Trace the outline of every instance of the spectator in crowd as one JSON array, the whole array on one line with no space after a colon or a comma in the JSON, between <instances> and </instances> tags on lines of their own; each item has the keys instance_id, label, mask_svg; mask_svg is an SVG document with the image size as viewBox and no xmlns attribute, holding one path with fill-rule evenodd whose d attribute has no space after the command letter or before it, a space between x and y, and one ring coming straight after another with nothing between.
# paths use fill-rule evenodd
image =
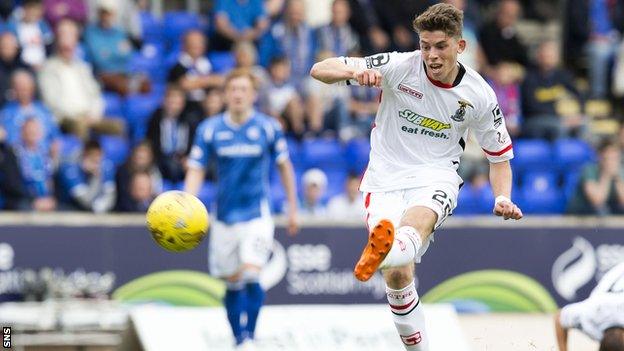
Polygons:
<instances>
[{"instance_id":1,"label":"spectator in crowd","mask_svg":"<svg viewBox=\"0 0 624 351\"><path fill-rule=\"evenodd\" d=\"M581 97L575 86L572 75L567 71L559 67L560 61L559 49L556 43L552 41L547 41L538 46L536 67L529 70L522 85L521 95L522 99L522 109L524 118L523 135L534 138L545 138L552 139L567 136L573 133L579 133L583 123L580 113L572 114L564 118L562 109L565 103L579 105Z\"/></svg>"},{"instance_id":2,"label":"spectator in crowd","mask_svg":"<svg viewBox=\"0 0 624 351\"><path fill-rule=\"evenodd\" d=\"M261 92L265 113L278 118L286 131L290 132L297 136L302 136L305 130L304 121L304 109L302 100L294 85L289 81L291 70L289 60L285 57L277 57L272 60L269 68L270 82L265 91Z\"/></svg>"},{"instance_id":3,"label":"spectator in crowd","mask_svg":"<svg viewBox=\"0 0 624 351\"><path fill-rule=\"evenodd\" d=\"M269 32L263 39L260 45L260 61L263 66L267 66L273 58L283 56L288 57L291 63L292 81L298 89L301 89L302 82L308 77L309 71L313 63L315 48L315 43L313 31L304 21L305 15L303 0L288 0L283 19L272 26Z\"/></svg>"},{"instance_id":4,"label":"spectator in crowd","mask_svg":"<svg viewBox=\"0 0 624 351\"><path fill-rule=\"evenodd\" d=\"M25 209L27 207L28 199L23 183L19 169L19 164L12 147L6 143L5 136L5 131L0 126L0 206L2 209L11 210Z\"/></svg>"},{"instance_id":5,"label":"spectator in crowd","mask_svg":"<svg viewBox=\"0 0 624 351\"><path fill-rule=\"evenodd\" d=\"M142 74L134 74L129 71L129 62L134 52L132 45L126 33L121 29L115 26L115 20L119 12L117 0L99 0L97 4L98 13L97 22L87 26L84 35L84 39L89 56L94 64L95 70L105 89L115 92L123 96L139 92L146 93L151 90L149 78Z\"/></svg>"},{"instance_id":6,"label":"spectator in crowd","mask_svg":"<svg viewBox=\"0 0 624 351\"><path fill-rule=\"evenodd\" d=\"M46 20L52 27L55 31L57 26L62 20L67 19L71 20L81 25L85 25L87 22L88 10L86 0L43 0L44 12Z\"/></svg>"},{"instance_id":7,"label":"spectator in crowd","mask_svg":"<svg viewBox=\"0 0 624 351\"><path fill-rule=\"evenodd\" d=\"M62 129L71 132L84 140L88 139L90 131L107 134L122 134L124 129L122 121L110 118L103 119L104 109L104 102L99 86L88 65L76 57L76 51L79 35L79 29L76 23L70 20L63 20L58 24L57 33L56 54L45 62L39 74L40 91L44 101L51 109Z\"/></svg>"},{"instance_id":8,"label":"spectator in crowd","mask_svg":"<svg viewBox=\"0 0 624 351\"><path fill-rule=\"evenodd\" d=\"M318 28L327 25L331 22L331 9L333 0L303 0L305 17L304 20L307 25L312 28Z\"/></svg>"},{"instance_id":9,"label":"spectator in crowd","mask_svg":"<svg viewBox=\"0 0 624 351\"><path fill-rule=\"evenodd\" d=\"M203 102L204 117L208 117L213 116L217 114L222 113L225 107L223 93L222 89L218 88L213 88L206 91L206 96Z\"/></svg>"},{"instance_id":10,"label":"spectator in crowd","mask_svg":"<svg viewBox=\"0 0 624 351\"><path fill-rule=\"evenodd\" d=\"M221 87L223 83L223 77L213 73L213 69L209 60L204 56L206 51L206 42L204 34L198 30L191 30L185 34L183 41L183 50L180 55L176 64L169 72L168 77L168 82L177 84L186 91L187 97L187 102L189 110L200 115L203 115L201 103L205 97L205 90L210 88Z\"/></svg>"},{"instance_id":11,"label":"spectator in crowd","mask_svg":"<svg viewBox=\"0 0 624 351\"><path fill-rule=\"evenodd\" d=\"M148 123L147 138L151 146L154 157L157 165L164 178L173 182L178 182L183 180L185 175L185 166L186 158L192 145L196 127L200 121L193 118L185 108L185 95L183 90L173 84L167 87L163 106L156 110Z\"/></svg>"},{"instance_id":12,"label":"spectator in crowd","mask_svg":"<svg viewBox=\"0 0 624 351\"><path fill-rule=\"evenodd\" d=\"M269 25L269 20L264 7L263 0L250 0L246 1L232 0L215 0L215 24L216 34L214 45L214 50L225 51L230 50L233 44L240 41L250 41L255 42L264 34Z\"/></svg>"},{"instance_id":13,"label":"spectator in crowd","mask_svg":"<svg viewBox=\"0 0 624 351\"><path fill-rule=\"evenodd\" d=\"M521 106L520 83L523 77L523 69L518 64L506 62L500 62L490 70L490 74L488 78L488 82L494 91L498 99L499 105L505 119L505 124L509 133L513 137L517 137L520 133L521 129L522 115Z\"/></svg>"},{"instance_id":14,"label":"spectator in crowd","mask_svg":"<svg viewBox=\"0 0 624 351\"><path fill-rule=\"evenodd\" d=\"M24 0L22 3L22 13L20 18L14 19L8 23L8 29L15 34L21 48L21 57L24 62L37 70L42 65L46 58L48 49L52 45L54 38L51 29L43 18L43 8L41 0Z\"/></svg>"},{"instance_id":15,"label":"spectator in crowd","mask_svg":"<svg viewBox=\"0 0 624 351\"><path fill-rule=\"evenodd\" d=\"M609 138L601 142L597 149L599 157L598 163L586 165L582 171L581 178L575 196L572 197L568 207L568 212L572 214L585 215L599 215L620 214L624 214L624 174L621 163L621 153L617 143Z\"/></svg>"},{"instance_id":16,"label":"spectator in crowd","mask_svg":"<svg viewBox=\"0 0 624 351\"><path fill-rule=\"evenodd\" d=\"M614 1L596 0L571 0L565 2L565 13L563 34L564 38L564 51L567 64L577 70L588 68L590 88L592 98L608 98L608 86L610 63L614 56L617 49L618 39L624 29L624 2L618 0Z\"/></svg>"},{"instance_id":17,"label":"spectator in crowd","mask_svg":"<svg viewBox=\"0 0 624 351\"><path fill-rule=\"evenodd\" d=\"M334 218L341 219L363 219L365 211L363 199L359 190L360 179L357 174L349 174L345 182L345 189L344 193L335 196L330 199L327 206L327 213Z\"/></svg>"},{"instance_id":18,"label":"spectator in crowd","mask_svg":"<svg viewBox=\"0 0 624 351\"><path fill-rule=\"evenodd\" d=\"M467 3L471 0L445 0L444 2L450 4L463 11L464 13L462 36L467 44L465 49L461 54L459 58L462 64L478 71L480 71L485 59L481 47L479 43L477 25L471 15L472 10Z\"/></svg>"},{"instance_id":19,"label":"spectator in crowd","mask_svg":"<svg viewBox=\"0 0 624 351\"><path fill-rule=\"evenodd\" d=\"M111 211L115 205L116 195L116 191L113 165L103 157L103 151L99 142L94 140L91 140L85 143L82 153L76 157L71 157L63 161L59 167L59 181L62 193L61 197L64 203L65 208L74 210L77 209L99 213L103 213Z\"/></svg>"},{"instance_id":20,"label":"spectator in crowd","mask_svg":"<svg viewBox=\"0 0 624 351\"><path fill-rule=\"evenodd\" d=\"M366 55L389 51L390 47L390 39L388 35L380 26L379 18L373 9L371 0L349 0L351 11L354 15L350 16L349 21L350 25L355 31L360 39L362 51Z\"/></svg>"},{"instance_id":21,"label":"spectator in crowd","mask_svg":"<svg viewBox=\"0 0 624 351\"><path fill-rule=\"evenodd\" d=\"M493 66L503 61L519 63L523 66L528 66L527 48L521 42L518 36L516 25L521 14L521 6L518 0L501 0L498 6L496 17L483 25L479 34L479 41L486 57L488 64Z\"/></svg>"},{"instance_id":22,"label":"spectator in crowd","mask_svg":"<svg viewBox=\"0 0 624 351\"><path fill-rule=\"evenodd\" d=\"M312 134L318 134L328 130L337 131L339 124L347 124L342 121L348 121L350 117L349 112L350 91L348 86L343 86L335 84L327 85L310 77L306 80L304 90L306 109L308 116L308 131ZM318 53L318 60L320 61L326 58L336 56L331 52L324 51Z\"/></svg>"},{"instance_id":23,"label":"spectator in crowd","mask_svg":"<svg viewBox=\"0 0 624 351\"><path fill-rule=\"evenodd\" d=\"M322 200L325 194L327 183L327 178L324 172L316 167L308 170L304 173L302 178L303 184L303 198L300 202L299 210L301 215L315 217L324 216L328 213L326 207L323 203Z\"/></svg>"},{"instance_id":24,"label":"spectator in crowd","mask_svg":"<svg viewBox=\"0 0 624 351\"><path fill-rule=\"evenodd\" d=\"M53 182L54 166L48 149L45 144L43 132L43 127L39 120L35 118L25 120L21 127L21 136L20 141L14 147L19 164L23 183L31 203L25 204L26 208L38 211L52 211L56 209L57 204L54 195L54 186Z\"/></svg>"},{"instance_id":25,"label":"spectator in crowd","mask_svg":"<svg viewBox=\"0 0 624 351\"><path fill-rule=\"evenodd\" d=\"M134 212L145 213L152 201L157 195L153 188L152 181L149 173L144 171L132 173L129 186L129 195L128 200L120 204L117 210L121 212Z\"/></svg>"},{"instance_id":26,"label":"spectator in crowd","mask_svg":"<svg viewBox=\"0 0 624 351\"><path fill-rule=\"evenodd\" d=\"M16 37L10 32L4 32L0 34L0 108L6 101L12 99L9 95L10 91L11 79L13 72L18 69L29 68L21 59L19 53L19 46Z\"/></svg>"},{"instance_id":27,"label":"spectator in crowd","mask_svg":"<svg viewBox=\"0 0 624 351\"><path fill-rule=\"evenodd\" d=\"M124 164L118 168L115 177L118 197L116 207L119 211L137 211L142 208L143 202L147 197L145 194L146 186L142 183L143 179L138 179L139 184L132 184L135 182L134 175L140 173L148 174L150 182L149 189L151 194L156 194L162 192L163 186L163 178L154 159L154 155L148 142L143 142L134 147L130 156ZM137 196L139 192L142 196Z\"/></svg>"},{"instance_id":28,"label":"spectator in crowd","mask_svg":"<svg viewBox=\"0 0 624 351\"><path fill-rule=\"evenodd\" d=\"M89 22L94 23L98 21L99 15L98 9L106 2L111 2L111 5L106 4L103 6L110 6L116 9L116 15L113 20L113 27L118 28L128 35L134 46L138 48L141 46L142 36L142 31L141 20L138 3L134 0L88 0L88 14Z\"/></svg>"},{"instance_id":29,"label":"spectator in crowd","mask_svg":"<svg viewBox=\"0 0 624 351\"><path fill-rule=\"evenodd\" d=\"M624 97L624 40L620 43L614 66L614 70L612 80L612 92L615 97L620 98Z\"/></svg>"},{"instance_id":30,"label":"spectator in crowd","mask_svg":"<svg viewBox=\"0 0 624 351\"><path fill-rule=\"evenodd\" d=\"M6 131L6 136L7 142L11 145L16 145L21 143L23 124L30 119L37 119L42 134L41 147L43 147L56 165L58 160L60 147L59 139L60 132L53 115L40 101L35 100L36 87L34 78L30 72L21 68L13 73L12 78L12 88L14 100L7 103L0 111L0 123Z\"/></svg>"},{"instance_id":31,"label":"spectator in crowd","mask_svg":"<svg viewBox=\"0 0 624 351\"><path fill-rule=\"evenodd\" d=\"M438 1L425 0L423 1L403 0L372 0L373 9L377 12L382 28L391 35L393 49L399 51L409 51L414 50L417 46L417 36L413 29L412 23L414 19L414 14L420 14L428 7Z\"/></svg>"},{"instance_id":32,"label":"spectator in crowd","mask_svg":"<svg viewBox=\"0 0 624 351\"><path fill-rule=\"evenodd\" d=\"M257 63L258 57L258 52L252 42L242 41L236 44L233 48L234 55L236 64L236 68L243 68L251 70L257 80L259 91L263 91L269 85L269 76L265 68Z\"/></svg>"},{"instance_id":33,"label":"spectator in crowd","mask_svg":"<svg viewBox=\"0 0 624 351\"><path fill-rule=\"evenodd\" d=\"M322 50L331 51L337 56L346 56L354 51L359 50L359 39L357 35L351 27L349 21L351 14L348 0L334 0L332 6L331 22L327 25L323 26L318 29L317 36L318 43L317 50Z\"/></svg>"},{"instance_id":34,"label":"spectator in crowd","mask_svg":"<svg viewBox=\"0 0 624 351\"><path fill-rule=\"evenodd\" d=\"M264 3L264 7L268 17L270 21L272 21L276 19L280 16L282 15L286 0L265 0Z\"/></svg>"}]
</instances>

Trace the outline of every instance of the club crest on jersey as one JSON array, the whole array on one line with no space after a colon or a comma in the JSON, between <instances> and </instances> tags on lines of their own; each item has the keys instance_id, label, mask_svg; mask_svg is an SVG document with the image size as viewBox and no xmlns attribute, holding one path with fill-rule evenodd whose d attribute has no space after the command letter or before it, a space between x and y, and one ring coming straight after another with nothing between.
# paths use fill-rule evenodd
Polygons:
<instances>
[{"instance_id":1,"label":"club crest on jersey","mask_svg":"<svg viewBox=\"0 0 624 351\"><path fill-rule=\"evenodd\" d=\"M424 94L415 89L404 84L400 83L398 86L398 89L403 92L413 96L419 99L422 99Z\"/></svg>"},{"instance_id":2,"label":"club crest on jersey","mask_svg":"<svg viewBox=\"0 0 624 351\"><path fill-rule=\"evenodd\" d=\"M386 64L390 61L390 55L387 53L383 53L373 56L369 56L365 58L367 69L371 69L373 68L382 66Z\"/></svg>"},{"instance_id":3,"label":"club crest on jersey","mask_svg":"<svg viewBox=\"0 0 624 351\"><path fill-rule=\"evenodd\" d=\"M398 112L399 116L407 120L407 121L416 125L436 131L440 131L446 129L450 129L451 125L450 124L441 122L432 118L426 117L418 114L408 109L406 109Z\"/></svg>"},{"instance_id":4,"label":"club crest on jersey","mask_svg":"<svg viewBox=\"0 0 624 351\"><path fill-rule=\"evenodd\" d=\"M253 127L252 127L247 130L247 137L251 140L256 140L260 137L260 133L258 129Z\"/></svg>"},{"instance_id":5,"label":"club crest on jersey","mask_svg":"<svg viewBox=\"0 0 624 351\"><path fill-rule=\"evenodd\" d=\"M459 107L451 117L451 119L455 121L460 122L464 121L466 112L466 108L469 107L474 109L474 106L469 102L465 100L458 100Z\"/></svg>"}]
</instances>

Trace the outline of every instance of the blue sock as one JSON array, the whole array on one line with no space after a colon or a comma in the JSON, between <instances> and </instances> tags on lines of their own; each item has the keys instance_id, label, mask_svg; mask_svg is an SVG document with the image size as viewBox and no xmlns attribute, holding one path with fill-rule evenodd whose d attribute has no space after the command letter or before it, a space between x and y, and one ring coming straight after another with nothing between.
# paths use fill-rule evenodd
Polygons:
<instances>
[{"instance_id":1,"label":"blue sock","mask_svg":"<svg viewBox=\"0 0 624 351\"><path fill-rule=\"evenodd\" d=\"M246 329L248 333L249 337L253 339L255 331L257 319L262 305L264 301L265 293L264 291L258 282L252 282L246 284L247 300L247 304L246 308L247 316L247 324Z\"/></svg>"},{"instance_id":2,"label":"blue sock","mask_svg":"<svg viewBox=\"0 0 624 351\"><path fill-rule=\"evenodd\" d=\"M231 326L233 334L236 340L237 345L242 343L245 339L245 335L241 323L241 316L245 308L246 293L244 289L239 289L235 290L227 288L224 299L224 304L226 309L228 320Z\"/></svg>"}]
</instances>

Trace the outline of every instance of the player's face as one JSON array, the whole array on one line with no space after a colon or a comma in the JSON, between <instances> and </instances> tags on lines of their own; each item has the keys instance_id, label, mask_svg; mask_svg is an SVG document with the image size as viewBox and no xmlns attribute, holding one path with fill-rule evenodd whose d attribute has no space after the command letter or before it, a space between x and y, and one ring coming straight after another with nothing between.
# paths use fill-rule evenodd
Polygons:
<instances>
[{"instance_id":1,"label":"player's face","mask_svg":"<svg viewBox=\"0 0 624 351\"><path fill-rule=\"evenodd\" d=\"M226 84L225 91L225 100L227 107L230 112L235 114L242 113L251 109L256 98L256 92L253 84L249 78L243 76L241 77L233 78Z\"/></svg>"},{"instance_id":2,"label":"player's face","mask_svg":"<svg viewBox=\"0 0 624 351\"><path fill-rule=\"evenodd\" d=\"M462 52L465 48L466 43L464 39L456 38L448 36L444 31L437 30L435 31L424 31L420 32L420 46L423 58L427 68L427 72L430 77L444 83L452 83L455 77L453 75L457 66L457 55Z\"/></svg>"}]
</instances>

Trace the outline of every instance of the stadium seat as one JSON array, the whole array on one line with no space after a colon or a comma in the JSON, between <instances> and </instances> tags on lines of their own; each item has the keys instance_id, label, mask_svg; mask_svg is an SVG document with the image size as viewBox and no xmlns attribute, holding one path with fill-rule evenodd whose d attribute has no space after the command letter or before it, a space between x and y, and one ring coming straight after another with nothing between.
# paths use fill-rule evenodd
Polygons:
<instances>
[{"instance_id":1,"label":"stadium seat","mask_svg":"<svg viewBox=\"0 0 624 351\"><path fill-rule=\"evenodd\" d=\"M560 214L565 211L566 201L563 190L557 186L557 177L555 173L534 171L526 174L523 184L519 191L521 200L517 201L524 213L533 214Z\"/></svg>"},{"instance_id":2,"label":"stadium seat","mask_svg":"<svg viewBox=\"0 0 624 351\"><path fill-rule=\"evenodd\" d=\"M370 141L366 138L357 138L359 139L354 139L348 142L345 148L345 158L348 163L348 171L358 174L362 174L365 170L368 164L369 157L370 151Z\"/></svg>"},{"instance_id":3,"label":"stadium seat","mask_svg":"<svg viewBox=\"0 0 624 351\"><path fill-rule=\"evenodd\" d=\"M302 151L305 168L320 168L327 172L330 169L345 169L346 167L345 161L343 157L342 147L338 141L333 139L318 138L320 139L306 139L302 145Z\"/></svg>"},{"instance_id":4,"label":"stadium seat","mask_svg":"<svg viewBox=\"0 0 624 351\"><path fill-rule=\"evenodd\" d=\"M277 177L271 181L270 186L270 190L269 197L270 195L271 208L274 213L282 213L283 211L284 204L286 200L286 196L285 191L279 177Z\"/></svg>"},{"instance_id":5,"label":"stadium seat","mask_svg":"<svg viewBox=\"0 0 624 351\"><path fill-rule=\"evenodd\" d=\"M564 173L564 180L563 189L564 195L566 199L566 204L573 197L574 197L578 188L579 183L581 176L582 171L571 171Z\"/></svg>"},{"instance_id":6,"label":"stadium seat","mask_svg":"<svg viewBox=\"0 0 624 351\"><path fill-rule=\"evenodd\" d=\"M104 92L103 96L105 104L105 116L119 117L123 116L123 100L120 95L112 92Z\"/></svg>"},{"instance_id":7,"label":"stadium seat","mask_svg":"<svg viewBox=\"0 0 624 351\"><path fill-rule=\"evenodd\" d=\"M225 74L231 70L235 67L236 63L233 53L226 51L218 51L208 53L208 58L212 66L213 70L217 73L221 74Z\"/></svg>"},{"instance_id":8,"label":"stadium seat","mask_svg":"<svg viewBox=\"0 0 624 351\"><path fill-rule=\"evenodd\" d=\"M514 159L511 161L514 167L520 172L528 170L549 170L554 168L551 145L546 140L530 139L525 139L523 140L518 140L514 142Z\"/></svg>"},{"instance_id":9,"label":"stadium seat","mask_svg":"<svg viewBox=\"0 0 624 351\"><path fill-rule=\"evenodd\" d=\"M330 199L334 196L341 194L345 191L345 182L347 177L347 173L345 169L337 169L335 170L329 170L326 174L328 181L327 188L324 197L326 199Z\"/></svg>"},{"instance_id":10,"label":"stadium seat","mask_svg":"<svg viewBox=\"0 0 624 351\"><path fill-rule=\"evenodd\" d=\"M142 28L143 40L148 43L161 42L163 38L163 29L161 21L151 13L147 11L142 11L140 14L141 26Z\"/></svg>"},{"instance_id":11,"label":"stadium seat","mask_svg":"<svg viewBox=\"0 0 624 351\"><path fill-rule=\"evenodd\" d=\"M473 187L470 183L465 183L463 187L460 189L457 207L454 209L453 214L462 215L490 214L492 210L494 201L494 196L491 187L487 185L478 189Z\"/></svg>"},{"instance_id":12,"label":"stadium seat","mask_svg":"<svg viewBox=\"0 0 624 351\"><path fill-rule=\"evenodd\" d=\"M120 165L125 161L128 156L130 149L129 143L125 137L119 136L107 135L103 135L99 137L100 143L104 152L105 158L111 161L116 166Z\"/></svg>"},{"instance_id":13,"label":"stadium seat","mask_svg":"<svg viewBox=\"0 0 624 351\"><path fill-rule=\"evenodd\" d=\"M161 104L160 97L150 94L141 95L132 95L126 98L124 114L129 130L129 134L133 143L142 140L146 132L147 127L147 123L151 115Z\"/></svg>"},{"instance_id":14,"label":"stadium seat","mask_svg":"<svg viewBox=\"0 0 624 351\"><path fill-rule=\"evenodd\" d=\"M551 189L557 189L557 178L558 174L554 172L546 171L528 171L523 175L522 186L525 187L529 187L539 192L544 191Z\"/></svg>"},{"instance_id":15,"label":"stadium seat","mask_svg":"<svg viewBox=\"0 0 624 351\"><path fill-rule=\"evenodd\" d=\"M202 22L200 16L196 13L180 11L172 11L165 14L163 19L164 37L169 46L170 47L176 43L180 42L182 35L189 30L194 29L202 29Z\"/></svg>"},{"instance_id":16,"label":"stadium seat","mask_svg":"<svg viewBox=\"0 0 624 351\"><path fill-rule=\"evenodd\" d=\"M578 170L586 163L592 161L594 158L594 154L590 145L583 141L578 139L561 139L554 142L553 145L554 160L556 165L561 171Z\"/></svg>"}]
</instances>

